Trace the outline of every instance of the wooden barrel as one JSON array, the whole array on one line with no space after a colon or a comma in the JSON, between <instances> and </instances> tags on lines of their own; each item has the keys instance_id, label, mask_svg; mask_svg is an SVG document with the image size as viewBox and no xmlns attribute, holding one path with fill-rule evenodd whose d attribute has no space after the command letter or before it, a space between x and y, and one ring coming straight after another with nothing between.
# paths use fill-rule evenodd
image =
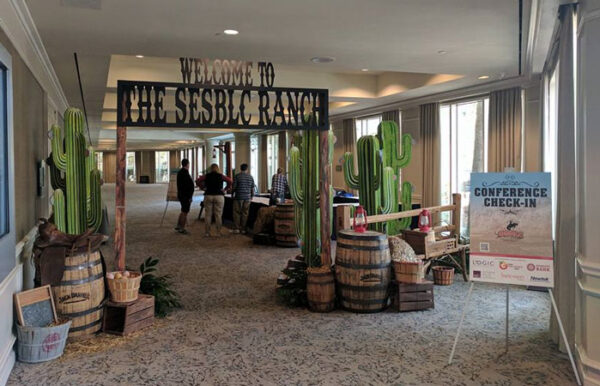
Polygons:
<instances>
[{"instance_id":1,"label":"wooden barrel","mask_svg":"<svg viewBox=\"0 0 600 386\"><path fill-rule=\"evenodd\" d=\"M307 275L307 297L310 310L316 312L331 312L335 307L335 283L334 274L331 270L317 271L312 271L309 267Z\"/></svg>"},{"instance_id":2,"label":"wooden barrel","mask_svg":"<svg viewBox=\"0 0 600 386\"><path fill-rule=\"evenodd\" d=\"M105 295L104 271L99 251L68 256L65 259L65 268L62 279L59 285L53 287L53 290L57 314L72 320L72 324L69 333L70 338L87 336L101 330Z\"/></svg>"},{"instance_id":3,"label":"wooden barrel","mask_svg":"<svg viewBox=\"0 0 600 386\"><path fill-rule=\"evenodd\" d=\"M293 203L285 203L283 204L278 204L275 211L274 220L274 229L276 245L282 247L298 247L295 225L295 209Z\"/></svg>"},{"instance_id":4,"label":"wooden barrel","mask_svg":"<svg viewBox=\"0 0 600 386\"><path fill-rule=\"evenodd\" d=\"M391 279L391 261L387 237L386 235L378 232L370 231L359 233L352 230L343 230L338 233L335 264L338 294L341 306L350 311L365 313L378 312L384 310L389 304L389 294L388 289Z\"/></svg>"}]
</instances>

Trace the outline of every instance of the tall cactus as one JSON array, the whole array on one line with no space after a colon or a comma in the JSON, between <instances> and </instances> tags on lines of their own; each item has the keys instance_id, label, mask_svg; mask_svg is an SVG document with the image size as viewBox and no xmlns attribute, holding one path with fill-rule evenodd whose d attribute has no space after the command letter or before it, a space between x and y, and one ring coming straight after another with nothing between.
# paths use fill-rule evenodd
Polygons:
<instances>
[{"instance_id":1,"label":"tall cactus","mask_svg":"<svg viewBox=\"0 0 600 386\"><path fill-rule=\"evenodd\" d=\"M321 265L320 254L321 234L320 236L319 181L319 131L310 130L304 132L301 138L295 137L294 144L290 150L290 192L295 204L295 218L297 235L301 242L301 249L306 262L309 267L317 267ZM333 154L333 133L329 131L329 156L331 165ZM330 207L334 195L330 194Z\"/></svg>"},{"instance_id":2,"label":"tall cactus","mask_svg":"<svg viewBox=\"0 0 600 386\"><path fill-rule=\"evenodd\" d=\"M397 124L393 121L383 121L379 124L378 131L378 137L381 142L381 147L383 151L383 166L392 168L396 177L393 182L393 193L392 200L397 204L393 207L392 212L396 212L399 195L399 183L401 175L401 169L405 167L410 163L411 157L412 139L409 134L402 135L401 148L402 153L398 155L398 134L399 130ZM403 210L408 210L412 209L412 185L407 182L402 183L402 191L400 195ZM405 218L398 221L391 221L387 222L387 233L391 235L400 233L400 231L410 226L411 218Z\"/></svg>"},{"instance_id":3,"label":"tall cactus","mask_svg":"<svg viewBox=\"0 0 600 386\"><path fill-rule=\"evenodd\" d=\"M54 166L65 174L65 184L66 190L57 189L54 194L54 210L56 224L61 231L71 234L81 234L89 228L97 230L101 224L102 216L100 184L100 173L95 167L94 152L92 146L86 147L86 142L83 132L83 115L79 109L70 108L65 111L64 146L60 126L52 125L52 159Z\"/></svg>"},{"instance_id":4,"label":"tall cactus","mask_svg":"<svg viewBox=\"0 0 600 386\"><path fill-rule=\"evenodd\" d=\"M352 153L348 152L344 154L344 175L346 183L350 188L359 190L359 199L360 203L366 210L369 215L373 215L390 213L394 206L394 201L392 200L394 176L394 170L390 167L383 167L382 155L379 146L379 140L374 136L363 136L357 141L358 164L359 174L354 174L354 157ZM380 223L369 224L369 229L380 231L384 231L384 224Z\"/></svg>"}]
</instances>

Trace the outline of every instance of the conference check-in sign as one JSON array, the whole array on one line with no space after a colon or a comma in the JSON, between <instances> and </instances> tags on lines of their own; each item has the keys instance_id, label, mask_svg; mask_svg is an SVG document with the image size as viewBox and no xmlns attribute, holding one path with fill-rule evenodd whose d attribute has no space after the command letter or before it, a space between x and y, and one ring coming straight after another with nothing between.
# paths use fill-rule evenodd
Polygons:
<instances>
[{"instance_id":1,"label":"conference check-in sign","mask_svg":"<svg viewBox=\"0 0 600 386\"><path fill-rule=\"evenodd\" d=\"M471 180L469 217L470 221L470 279L474 281L546 287L554 287L553 266L552 213L551 173L471 173Z\"/></svg>"}]
</instances>

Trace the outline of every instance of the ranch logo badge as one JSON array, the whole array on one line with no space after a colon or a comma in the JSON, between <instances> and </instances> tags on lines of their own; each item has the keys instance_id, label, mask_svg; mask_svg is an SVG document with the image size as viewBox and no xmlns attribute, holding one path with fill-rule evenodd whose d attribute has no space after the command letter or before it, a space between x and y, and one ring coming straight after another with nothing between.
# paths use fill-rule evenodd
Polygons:
<instances>
[{"instance_id":1,"label":"ranch logo badge","mask_svg":"<svg viewBox=\"0 0 600 386\"><path fill-rule=\"evenodd\" d=\"M498 238L509 239L523 239L525 234L521 231L514 229L517 228L519 224L513 220L509 220L508 225L504 228L506 229L499 230L496 234Z\"/></svg>"}]
</instances>

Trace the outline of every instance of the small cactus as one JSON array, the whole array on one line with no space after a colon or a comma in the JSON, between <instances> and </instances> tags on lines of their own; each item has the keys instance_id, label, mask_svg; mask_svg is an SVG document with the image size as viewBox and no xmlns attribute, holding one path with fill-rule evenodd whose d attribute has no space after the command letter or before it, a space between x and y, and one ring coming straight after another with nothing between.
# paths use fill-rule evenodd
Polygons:
<instances>
[{"instance_id":1,"label":"small cactus","mask_svg":"<svg viewBox=\"0 0 600 386\"><path fill-rule=\"evenodd\" d=\"M393 121L383 121L379 124L378 131L378 137L381 142L381 146L383 153L383 163L384 167L392 167L396 177L393 183L393 194L392 199L396 204L391 211L392 213L397 211L399 184L401 173L401 169L405 167L411 162L412 139L409 134L402 135L401 144L401 149L402 153L398 156L398 134L399 130L397 124ZM387 233L391 235L399 234L403 230L410 226L411 217L387 222ZM400 196L403 210L408 210L412 209L412 185L405 181L402 185L402 190Z\"/></svg>"},{"instance_id":2,"label":"small cactus","mask_svg":"<svg viewBox=\"0 0 600 386\"><path fill-rule=\"evenodd\" d=\"M359 190L359 199L360 203L365 209L368 215L373 215L390 213L394 206L394 202L392 198L394 183L394 170L390 167L383 167L382 155L379 146L379 140L374 136L363 136L357 141L358 164L359 174L354 174L354 155L349 152L345 153L344 158L344 176L347 184L350 188ZM370 229L384 232L384 224L380 223L369 224Z\"/></svg>"},{"instance_id":3,"label":"small cactus","mask_svg":"<svg viewBox=\"0 0 600 386\"><path fill-rule=\"evenodd\" d=\"M56 224L61 231L71 234L80 234L90 228L96 231L100 226L102 219L101 194L100 187L100 174L95 165L95 156L92 146L86 147L86 141L83 132L83 115L79 109L70 108L65 111L64 146L62 138L60 126L52 125L52 159L51 172L52 180L56 182L54 197L53 209ZM65 173L64 186L59 176L59 171Z\"/></svg>"}]
</instances>

